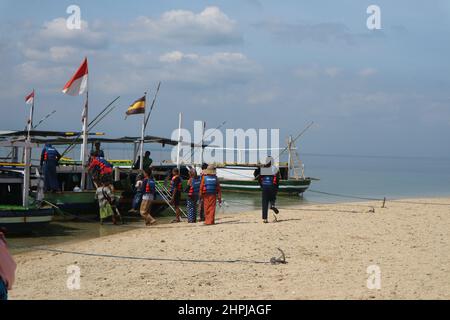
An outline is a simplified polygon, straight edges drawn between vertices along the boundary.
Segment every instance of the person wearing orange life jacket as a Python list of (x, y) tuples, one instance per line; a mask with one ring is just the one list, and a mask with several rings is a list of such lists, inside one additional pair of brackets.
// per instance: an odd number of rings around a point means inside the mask
[(103, 181), (107, 180), (112, 181), (112, 177), (113, 167), (108, 161), (101, 157), (91, 157), (89, 162), (88, 169), (97, 185), (99, 185), (101, 181)]
[(260, 172), (258, 178), (262, 191), (262, 218), (264, 223), (268, 223), (268, 215), (269, 203), (270, 205), (270, 209), (274, 211), (277, 215), (279, 212), (275, 205), (277, 192), (279, 187), (280, 175), (278, 168), (272, 165), (273, 161), (273, 157), (267, 157), (265, 166), (259, 170)]
[[(204, 211), (203, 199), (200, 196), (199, 201), (199, 221), (203, 221), (205, 220)], [(207, 170), (208, 165), (207, 163), (203, 163), (201, 167), (202, 171), (201, 172), (200, 178), (202, 178), (205, 174), (206, 168)]]
[(222, 204), (220, 183), (216, 174), (216, 170), (213, 165), (209, 165), (206, 170), (201, 182), (200, 189), (200, 195), (203, 201), (205, 216), (205, 225), (214, 225), (215, 221), (216, 202), (218, 198), (219, 204)]
[(181, 222), (181, 217), (180, 219), (181, 213), (180, 206), (182, 187), (182, 180), (179, 173), (179, 169), (175, 167), (172, 171), (172, 177), (170, 185), (170, 189), (171, 199), (170, 203), (175, 207), (176, 214), (176, 218), (171, 222), (174, 223)]
[(156, 191), (156, 183), (152, 175), (152, 169), (147, 167), (144, 171), (144, 179), (141, 187), (142, 199), (140, 207), (140, 213), (144, 220), (147, 226), (154, 224), (157, 221), (151, 216), (152, 203), (155, 199)]
[(194, 167), (189, 172), (190, 177), (187, 184), (187, 190), (188, 194), (187, 203), (188, 219), (188, 223), (195, 223), (197, 218), (197, 204), (199, 196), (201, 180), (201, 177), (198, 176)]
[(43, 149), (41, 154), (40, 165), (42, 169), (44, 177), (44, 191), (50, 191), (55, 192), (59, 190), (59, 184), (58, 182), (56, 168), (61, 157), (59, 153), (51, 144), (47, 143)]

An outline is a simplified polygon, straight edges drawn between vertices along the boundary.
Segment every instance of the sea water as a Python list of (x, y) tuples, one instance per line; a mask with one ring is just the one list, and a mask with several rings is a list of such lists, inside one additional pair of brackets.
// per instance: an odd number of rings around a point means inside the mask
[[(311, 183), (310, 189), (302, 197), (296, 196), (279, 196), (277, 202), (280, 208), (290, 205), (299, 204), (329, 203), (355, 201), (352, 197), (385, 198), (389, 199), (411, 197), (431, 197), (450, 196), (450, 159), (427, 157), (382, 157), (312, 154), (303, 154), (302, 158), (305, 168), (305, 176), (321, 179)], [(132, 219), (127, 226), (118, 227), (110, 225), (101, 225), (97, 222), (54, 222), (42, 230), (38, 229), (31, 234), (24, 236), (12, 236), (9, 242), (17, 247), (16, 251), (25, 250), (28, 246), (44, 245), (95, 238), (120, 232), (131, 230), (136, 226), (141, 227), (143, 222), (138, 219)], [(261, 204), (261, 197), (259, 193), (223, 193), (224, 202), (217, 210), (218, 216), (226, 214), (238, 214), (245, 211), (260, 210)], [(173, 212), (167, 209), (165, 218), (158, 218), (161, 224), (170, 222)], [(154, 160), (158, 163), (158, 154), (153, 154)]]

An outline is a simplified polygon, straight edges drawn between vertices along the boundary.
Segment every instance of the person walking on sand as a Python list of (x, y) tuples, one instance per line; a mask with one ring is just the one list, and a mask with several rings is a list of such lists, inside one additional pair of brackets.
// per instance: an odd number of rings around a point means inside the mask
[(7, 244), (4, 235), (0, 228), (0, 300), (8, 300), (8, 291), (11, 290), (14, 283), (15, 277), (16, 264), (12, 257), (8, 251)]
[(111, 216), (113, 224), (117, 225), (116, 216), (113, 207), (114, 199), (114, 195), (110, 183), (109, 179), (107, 177), (103, 177), (103, 179), (100, 184), (96, 190), (95, 197), (98, 201), (99, 205), (99, 209), (100, 223), (103, 224), (104, 220)]
[[(260, 169), (258, 178), (260, 186), (262, 190), (262, 215), (263, 223), (268, 223), (268, 215), (269, 203), (270, 205), (270, 209), (274, 211), (277, 215), (279, 212), (275, 205), (277, 192), (280, 179), (280, 175), (279, 171), (277, 167), (273, 165), (273, 157), (267, 157), (264, 167)], [(275, 218), (276, 221), (276, 215)]]
[(172, 177), (170, 187), (171, 200), (170, 202), (175, 208), (176, 213), (176, 217), (172, 222), (172, 223), (176, 223), (181, 222), (180, 216), (181, 216), (180, 204), (182, 187), (182, 180), (179, 173), (179, 169), (175, 167), (172, 171)]
[(195, 223), (197, 219), (197, 205), (199, 194), (200, 189), (201, 179), (197, 174), (197, 173), (194, 167), (189, 172), (190, 177), (187, 184), (187, 190), (188, 194), (187, 203), (188, 219), (188, 223)]
[[(204, 211), (203, 199), (201, 198), (199, 198), (199, 221), (203, 221), (205, 220)], [(207, 170), (208, 165), (207, 163), (203, 163), (201, 167), (201, 172), (200, 179), (202, 179), (202, 178), (205, 174), (206, 168)]]
[(134, 186), (135, 192), (132, 203), (132, 208), (127, 212), (132, 213), (137, 213), (140, 208), (141, 203), (143, 194), (142, 190), (142, 186), (144, 177), (142, 173), (141, 173), (136, 176), (136, 181)]
[(213, 225), (215, 222), (216, 200), (218, 199), (220, 205), (222, 203), (221, 192), (220, 184), (217, 177), (215, 166), (209, 164), (201, 181), (200, 190), (201, 197), (203, 201), (205, 216), (205, 225)]
[(156, 192), (156, 183), (152, 175), (152, 169), (148, 167), (144, 171), (144, 179), (141, 186), (142, 200), (140, 207), (140, 213), (144, 220), (146, 226), (153, 225), (157, 220), (153, 218), (151, 214), (152, 204), (155, 198)]

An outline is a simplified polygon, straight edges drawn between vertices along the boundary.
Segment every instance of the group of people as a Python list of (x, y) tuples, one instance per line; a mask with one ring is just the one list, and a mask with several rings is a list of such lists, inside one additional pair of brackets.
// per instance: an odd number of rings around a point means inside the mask
[[(190, 169), (186, 188), (183, 190), (183, 181), (178, 168), (174, 168), (171, 172), (169, 192), (169, 202), (175, 212), (176, 217), (173, 222), (181, 222), (181, 212), (180, 205), (182, 194), (186, 194), (186, 203), (188, 223), (197, 223), (197, 215), (199, 221), (203, 221), (207, 226), (215, 223), (215, 214), (217, 200), (221, 205), (222, 199), (221, 189), (215, 166), (204, 163), (200, 176), (194, 168)], [(100, 148), (100, 143), (95, 143), (95, 148), (91, 153), (88, 168), (92, 178), (97, 187), (96, 198), (99, 202), (100, 214), (100, 222), (111, 216), (114, 224), (117, 220), (116, 207), (112, 184), (112, 175), (113, 167), (104, 157), (104, 152)], [(136, 177), (135, 194), (130, 213), (139, 212), (144, 219), (145, 225), (153, 225), (157, 221), (152, 215), (153, 204), (156, 199), (157, 187), (153, 175), (151, 154), (148, 150), (143, 157), (143, 172)], [(268, 209), (273, 210), (275, 214), (280, 213), (275, 204), (281, 176), (278, 169), (274, 164), (274, 159), (268, 156), (264, 166), (255, 170), (254, 176), (259, 182), (262, 192), (262, 215), (263, 223), (268, 223)], [(50, 154), (50, 159), (57, 158), (49, 148), (46, 154)], [(139, 160), (133, 166), (134, 170), (139, 168)]]
[[(194, 168), (190, 169), (187, 186), (184, 191), (182, 185), (183, 180), (177, 167), (172, 170), (169, 190), (170, 196), (170, 205), (174, 208), (176, 216), (174, 222), (181, 222), (180, 202), (182, 193), (186, 193), (187, 218), (189, 223), (197, 223), (197, 217), (207, 225), (214, 224), (217, 199), (220, 205), (222, 200), (220, 184), (216, 174), (216, 168), (212, 165), (203, 164), (200, 176)], [(104, 153), (100, 146), (100, 142), (95, 142), (95, 149), (91, 151), (88, 166), (88, 171), (96, 187), (96, 198), (99, 203), (101, 221), (111, 216), (115, 224), (117, 219), (115, 207), (115, 199), (113, 193), (112, 179), (113, 167), (105, 158)], [(156, 184), (152, 172), (152, 163), (151, 154), (148, 150), (143, 157), (143, 173), (137, 176), (135, 187), (136, 192), (130, 212), (140, 212), (145, 221), (146, 225), (153, 225), (156, 221), (151, 214), (152, 204), (156, 198)], [(274, 164), (274, 160), (268, 156), (264, 166), (255, 170), (254, 176), (259, 182), (262, 192), (262, 218), (264, 223), (268, 223), (268, 209), (274, 210), (275, 215), (279, 212), (275, 205), (279, 184), (281, 177), (278, 169)], [(50, 144), (46, 144), (42, 151), (41, 160), (44, 176), (44, 187), (46, 191), (57, 191), (59, 187), (56, 172), (56, 168), (61, 157), (58, 151)], [(140, 159), (133, 165), (133, 169), (139, 169)]]
[[(46, 143), (41, 153), (40, 162), (40, 167), (41, 167), (44, 179), (44, 191), (58, 192), (60, 188), (57, 176), (57, 168), (62, 157), (58, 150), (49, 143)], [(96, 184), (100, 184), (103, 177), (112, 177), (112, 170), (113, 166), (106, 160), (103, 150), (101, 150), (99, 140), (94, 145), (94, 149), (91, 151), (89, 159), (88, 168), (90, 174)]]
[[(176, 223), (181, 222), (181, 211), (180, 207), (181, 197), (184, 192), (187, 196), (187, 209), (188, 223), (197, 223), (197, 217), (207, 225), (211, 225), (215, 223), (215, 213), (217, 199), (221, 204), (222, 198), (220, 184), (214, 166), (203, 164), (200, 176), (193, 167), (189, 172), (189, 179), (186, 186), (183, 191), (183, 181), (178, 168), (174, 168), (171, 172), (170, 185), (168, 189), (169, 197), (169, 203), (175, 211), (175, 219), (171, 222)], [(151, 167), (144, 168), (144, 174), (137, 176), (135, 188), (136, 192), (130, 212), (139, 212), (144, 219), (146, 225), (153, 225), (156, 221), (152, 215), (152, 202), (155, 200), (157, 191), (156, 183), (153, 176)]]

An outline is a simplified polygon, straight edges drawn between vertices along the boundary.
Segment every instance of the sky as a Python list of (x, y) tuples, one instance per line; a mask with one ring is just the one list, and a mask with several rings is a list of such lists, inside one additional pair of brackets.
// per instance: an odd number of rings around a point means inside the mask
[[(23, 129), (30, 108), (24, 102), (24, 97), (34, 88), (36, 92), (35, 120), (53, 110), (57, 112), (39, 128), (53, 130), (80, 130), (83, 97), (66, 96), (60, 91), (86, 55), (89, 61), (89, 93), (91, 118), (118, 95), (117, 108), (95, 129), (114, 137), (140, 134), (140, 116), (123, 119), (127, 106), (146, 92), (152, 97), (158, 82), (163, 82), (146, 134), (169, 136), (178, 125), (178, 113), (183, 112), (183, 126), (192, 130), (194, 120), (205, 120), (208, 128), (214, 128), (226, 120), (226, 128), (279, 128), (282, 141), (290, 134), (295, 135), (313, 120), (315, 124), (299, 142), (300, 152), (326, 154), (450, 157), (448, 141), (450, 134), (450, 1), (383, 1), (379, 0), (303, 1), (234, 0), (214, 1), (16, 1), (0, 0), (0, 130)], [(74, 4), (81, 8), (81, 30), (70, 30), (66, 27), (67, 7)], [(381, 10), (381, 30), (369, 30), (366, 25), (368, 5), (377, 4)]]

